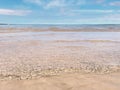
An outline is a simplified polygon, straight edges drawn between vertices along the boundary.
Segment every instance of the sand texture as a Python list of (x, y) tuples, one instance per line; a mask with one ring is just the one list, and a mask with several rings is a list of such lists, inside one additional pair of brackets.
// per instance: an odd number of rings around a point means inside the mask
[[(120, 90), (120, 39), (119, 32), (114, 33), (108, 32), (102, 33), (98, 32), (97, 34), (92, 32), (90, 33), (71, 32), (71, 33), (62, 32), (56, 31), (44, 32), (32, 31), (32, 30), (21, 32), (9, 32), (9, 30), (5, 33), (0, 33), (0, 90)], [(93, 35), (95, 34), (96, 36)]]
[(46, 76), (38, 79), (30, 80), (24, 80), (20, 81), (16, 80), (10, 81), (6, 81), (0, 82), (0, 90), (119, 90), (120, 88), (120, 77), (119, 79), (120, 73), (108, 74), (97, 75), (95, 74), (85, 74), (75, 73), (71, 73), (69, 74), (64, 74), (57, 76)]

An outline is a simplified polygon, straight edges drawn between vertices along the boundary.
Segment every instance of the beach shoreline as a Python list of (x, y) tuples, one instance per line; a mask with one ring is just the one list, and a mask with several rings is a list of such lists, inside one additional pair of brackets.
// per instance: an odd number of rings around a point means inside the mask
[[(93, 32), (95, 31), (89, 32), (78, 32), (74, 31), (70, 32), (64, 31), (48, 31), (50, 32), (42, 31), (44, 32), (38, 31), (33, 31), (31, 30), (19, 32), (14, 30), (11, 32), (8, 28), (5, 33), (0, 33), (0, 86), (1, 84), (0, 90), (44, 90), (42, 89), (49, 90), (56, 90), (54, 89), (61, 90), (77, 90), (78, 88), (86, 90), (100, 90), (104, 90), (108, 89), (113, 90), (119, 90), (120, 78), (118, 77), (120, 74), (120, 36), (119, 32)], [(99, 88), (99, 85), (101, 85), (101, 88)], [(83, 79), (84, 83), (82, 81)], [(5, 30), (1, 31), (2, 32)], [(17, 84), (15, 83), (18, 82)], [(94, 83), (92, 84), (89, 83)], [(49, 88), (46, 87), (51, 87)]]
[[(83, 40), (69, 39), (65, 39), (61, 40), (61, 37), (57, 39), (52, 39), (44, 40), (43, 37), (42, 37), (38, 37), (42, 39), (33, 39), (34, 38), (24, 40), (23, 38), (22, 38), (24, 34), (18, 35), (8, 36), (11, 34), (9, 34), (1, 38), (9, 38), (5, 40), (7, 41), (1, 41), (0, 44), (0, 49), (1, 47), (0, 54), (1, 58), (0, 59), (0, 75), (2, 79), (19, 79), (17, 80), (26, 79), (30, 79), (33, 77), (48, 75), (56, 75), (63, 72), (78, 72), (97, 73), (104, 73), (119, 72), (120, 70), (120, 60), (119, 62), (120, 55), (119, 57), (120, 46), (119, 39), (118, 41), (106, 40), (102, 39), (100, 40), (96, 38), (95, 40)], [(46, 37), (53, 37), (53, 35), (45, 34), (43, 34)], [(32, 36), (31, 35), (30, 33), (30, 37), (32, 37), (36, 36), (36, 34)], [(38, 36), (41, 36), (42, 34), (38, 34)], [(65, 35), (65, 36), (70, 34), (69, 33)], [(25, 33), (26, 38), (28, 37)]]

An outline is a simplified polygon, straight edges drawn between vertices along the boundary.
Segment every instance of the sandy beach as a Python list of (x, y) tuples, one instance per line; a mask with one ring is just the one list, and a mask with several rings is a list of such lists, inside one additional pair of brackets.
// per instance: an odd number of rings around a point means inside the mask
[(116, 32), (106, 32), (106, 30), (103, 32), (99, 31), (95, 32), (94, 30), (89, 32), (77, 31), (74, 32), (73, 30), (69, 32), (65, 31), (55, 31), (57, 30), (49, 31), (44, 31), (42, 32), (38, 30), (39, 31), (27, 30), (26, 32), (25, 28), (22, 32), (15, 31), (15, 30), (11, 31), (10, 32), (8, 28), (5, 32), (1, 31), (0, 36), (0, 90), (109, 90), (119, 90), (120, 88), (120, 34), (119, 30)]
[(0, 90), (120, 90), (120, 0), (0, 0)]
[(22, 80), (20, 81), (16, 80), (8, 81), (4, 81), (0, 82), (0, 90), (119, 90), (120, 88), (120, 77), (119, 79), (120, 73), (108, 74), (103, 74), (99, 75), (95, 74), (91, 74), (75, 73), (70, 73), (68, 74), (64, 74), (57, 76), (48, 76), (42, 77), (38, 79), (30, 80)]

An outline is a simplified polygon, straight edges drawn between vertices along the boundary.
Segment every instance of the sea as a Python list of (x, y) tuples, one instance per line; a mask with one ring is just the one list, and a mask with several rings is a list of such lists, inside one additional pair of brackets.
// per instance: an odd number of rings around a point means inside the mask
[(68, 28), (66, 29), (71, 28), (78, 28), (76, 29), (81, 28), (79, 29), (84, 28), (95, 28), (99, 29), (108, 28), (113, 28), (117, 29), (120, 28), (120, 24), (1, 24), (0, 27), (6, 28), (10, 27), (13, 28), (17, 28), (15, 27), (20, 28), (50, 28), (54, 27), (59, 28)]
[(72, 30), (72, 31), (73, 32), (56, 32), (52, 31), (51, 33), (51, 31), (45, 32), (34, 32), (36, 31), (32, 32), (33, 31), (29, 32), (25, 32), (27, 31), (22, 32), (18, 32), (4, 33), (0, 33), (0, 41), (15, 41), (32, 40), (41, 40), (45, 41), (50, 40), (48, 41), (53, 40), (51, 41), (56, 40), (67, 40), (71, 41), (72, 39), (72, 41), (77, 40), (103, 40), (118, 41), (119, 43), (120, 39), (120, 32), (99, 32), (101, 31), (97, 32), (74, 32), (73, 30), (75, 29), (82, 29), (86, 30), (86, 28), (89, 29), (97, 29), (101, 30), (106, 29), (113, 29), (114, 31), (119, 29), (120, 31), (120, 24), (81, 24), (83, 25), (79, 24), (71, 24), (73, 25), (69, 24), (11, 24), (7, 25), (0, 25), (0, 28), (7, 28), (5, 29), (12, 28), (18, 28), (16, 29), (23, 28), (39, 28), (48, 29), (48, 30), (52, 28), (64, 29), (68, 30)]

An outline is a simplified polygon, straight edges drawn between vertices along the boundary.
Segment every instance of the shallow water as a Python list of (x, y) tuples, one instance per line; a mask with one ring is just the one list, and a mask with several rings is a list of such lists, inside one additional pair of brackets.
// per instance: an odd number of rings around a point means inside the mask
[(78, 28), (94, 28), (98, 29), (96, 28), (101, 29), (114, 28), (120, 28), (120, 24), (13, 24), (9, 25), (0, 25), (0, 27), (7, 28), (48, 28), (48, 29), (53, 27), (60, 28), (68, 28), (66, 29), (71, 28), (73, 29)]
[(43, 41), (47, 40), (45, 41), (49, 40), (47, 41), (62, 40), (66, 40), (70, 41), (73, 40), (71, 41), (82, 40), (105, 40), (116, 41), (120, 41), (120, 32), (17, 32), (15, 33), (0, 33), (0, 41), (17, 41), (32, 40), (45, 40)]
[[(8, 79), (10, 74), (14, 79), (14, 76), (18, 76), (19, 78), (24, 77), (28, 78), (27, 76), (31, 75), (31, 71), (39, 76), (39, 73), (43, 70), (48, 70), (52, 69), (53, 70), (57, 69), (58, 71), (62, 69), (62, 68), (66, 69), (71, 69), (71, 67), (74, 69), (79, 69), (84, 71), (95, 72), (102, 72), (104, 73), (117, 71), (119, 70), (120, 60), (120, 43), (115, 43), (120, 41), (120, 32), (74, 32), (76, 31), (70, 32), (46, 31), (38, 32), (40, 31), (34, 32), (36, 31), (26, 31), (18, 32), (17, 33), (16, 28), (14, 33), (7, 30), (8, 32), (0, 33), (0, 69), (1, 75), (6, 78), (7, 77)], [(25, 72), (25, 75), (22, 73)], [(111, 42), (111, 41), (115, 41), (115, 42)]]

